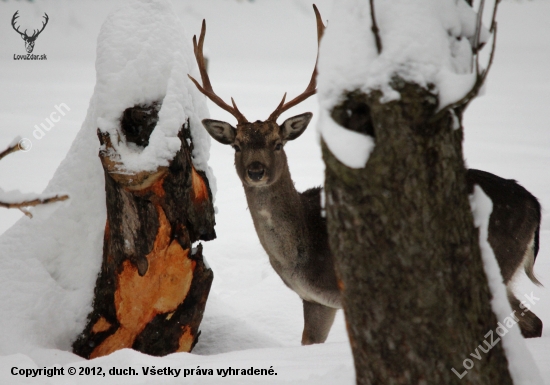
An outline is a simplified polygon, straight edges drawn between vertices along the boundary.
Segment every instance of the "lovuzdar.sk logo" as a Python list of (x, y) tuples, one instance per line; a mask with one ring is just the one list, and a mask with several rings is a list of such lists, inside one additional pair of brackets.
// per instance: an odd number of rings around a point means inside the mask
[(34, 48), (35, 42), (38, 37), (42, 32), (48, 23), (49, 19), (48, 15), (44, 13), (42, 25), (41, 29), (33, 29), (32, 35), (29, 36), (27, 33), (27, 29), (22, 33), (16, 25), (16, 21), (19, 16), (18, 11), (16, 11), (12, 18), (11, 24), (14, 30), (19, 33), (21, 37), (25, 42), (26, 55), (18, 55), (14, 54), (14, 60), (48, 60), (45, 54), (38, 55), (32, 54)]

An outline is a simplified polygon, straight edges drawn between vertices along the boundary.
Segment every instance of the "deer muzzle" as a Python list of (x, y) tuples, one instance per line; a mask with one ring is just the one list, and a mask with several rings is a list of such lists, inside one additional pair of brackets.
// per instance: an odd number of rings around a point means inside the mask
[(248, 167), (247, 174), (249, 179), (253, 182), (258, 182), (262, 180), (264, 178), (265, 174), (265, 170), (264, 166), (260, 163), (258, 162), (254, 162)]

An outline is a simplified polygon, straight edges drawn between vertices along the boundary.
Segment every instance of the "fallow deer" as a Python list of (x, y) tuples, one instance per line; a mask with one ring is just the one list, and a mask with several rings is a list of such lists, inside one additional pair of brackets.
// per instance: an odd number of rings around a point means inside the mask
[[(193, 77), (189, 76), (200, 91), (221, 108), (231, 113), (237, 120), (236, 127), (221, 121), (206, 119), (201, 122), (211, 136), (220, 143), (233, 146), (235, 153), (235, 167), (244, 189), (248, 205), (258, 237), (269, 258), (271, 265), (287, 286), (298, 294), (303, 301), (304, 321), (302, 344), (322, 343), (326, 340), (337, 310), (342, 306), (334, 268), (333, 257), (329, 248), (326, 221), (321, 214), (321, 188), (313, 188), (299, 194), (291, 178), (284, 148), (286, 143), (299, 137), (307, 127), (312, 117), (312, 113), (305, 113), (287, 119), (279, 126), (276, 121), (282, 113), (316, 93), (316, 65), (309, 84), (303, 93), (285, 104), (286, 94), (277, 108), (265, 121), (249, 122), (239, 110), (231, 97), (232, 106), (223, 101), (213, 90), (206, 68), (203, 51), (206, 28), (204, 19), (198, 44), (195, 35), (193, 39), (195, 55), (202, 79), (202, 86)], [(533, 279), (532, 268), (538, 242), (538, 223), (535, 215), (522, 218), (523, 210), (515, 220), (500, 223), (498, 210), (506, 211), (505, 215), (511, 215), (504, 206), (496, 204), (491, 219), (489, 241), (491, 245), (499, 245), (501, 236), (513, 244), (517, 238), (508, 238), (508, 232), (514, 233), (510, 226), (520, 226), (524, 231), (512, 255), (496, 246), (495, 253), (505, 275), (505, 279), (508, 284), (515, 272), (525, 263), (528, 274)], [(494, 181), (481, 172), (470, 170), (469, 182), (479, 184), (492, 199)], [(522, 331), (527, 330), (529, 336), (539, 335), (542, 325), (535, 315), (522, 325)], [(319, 44), (324, 29), (320, 15), (314, 4)], [(535, 197), (519, 209), (526, 210), (530, 204), (536, 212)], [(512, 304), (519, 308), (519, 302), (509, 290), (509, 297)], [(513, 190), (522, 187), (512, 183), (503, 187)], [(501, 194), (508, 200), (507, 194)]]

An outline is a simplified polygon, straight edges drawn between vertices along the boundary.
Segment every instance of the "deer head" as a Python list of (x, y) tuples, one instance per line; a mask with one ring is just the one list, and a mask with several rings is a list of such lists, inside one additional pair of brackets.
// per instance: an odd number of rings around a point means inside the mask
[[(205, 128), (214, 139), (223, 144), (231, 145), (235, 151), (235, 164), (238, 175), (244, 185), (251, 187), (258, 187), (270, 185), (276, 182), (288, 168), (284, 147), (287, 142), (300, 136), (306, 129), (313, 115), (309, 112), (286, 119), (281, 125), (277, 124), (278, 117), (285, 111), (298, 104), (316, 93), (316, 79), (317, 71), (315, 66), (310, 82), (304, 92), (286, 103), (286, 92), (276, 110), (264, 121), (249, 122), (236, 106), (235, 101), (231, 98), (232, 106), (228, 105), (214, 92), (207, 73), (203, 52), (203, 47), (206, 29), (204, 19), (198, 44), (195, 36), (193, 37), (194, 51), (202, 79), (202, 86), (193, 77), (189, 76), (200, 91), (221, 108), (231, 113), (237, 120), (236, 128), (226, 122), (208, 119), (202, 121)], [(317, 22), (318, 44), (325, 28), (317, 7), (313, 4)]]
[(34, 47), (35, 41), (40, 34), (44, 29), (48, 22), (49, 18), (47, 14), (43, 16), (45, 20), (42, 25), (42, 28), (39, 30), (33, 30), (32, 36), (28, 36), (25, 29), (23, 33), (19, 31), (19, 28), (15, 26), (16, 20), (19, 16), (17, 10), (12, 19), (11, 23), (14, 30), (20, 34), (22, 38), (25, 42), (25, 46), (27, 53), (32, 53)]

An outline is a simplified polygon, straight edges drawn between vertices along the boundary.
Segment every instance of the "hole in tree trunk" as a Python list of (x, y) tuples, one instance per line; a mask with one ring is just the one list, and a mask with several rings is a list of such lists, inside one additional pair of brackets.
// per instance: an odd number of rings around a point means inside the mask
[(370, 107), (360, 96), (355, 93), (350, 93), (345, 101), (340, 105), (334, 108), (332, 114), (332, 118), (341, 126), (356, 132), (368, 135), (374, 138), (376, 137), (372, 120)]
[(124, 111), (121, 121), (121, 128), (128, 142), (130, 142), (142, 147), (148, 146), (150, 136), (158, 121), (158, 112), (160, 109), (160, 104), (154, 101), (151, 105), (143, 106), (138, 105), (127, 109)]

